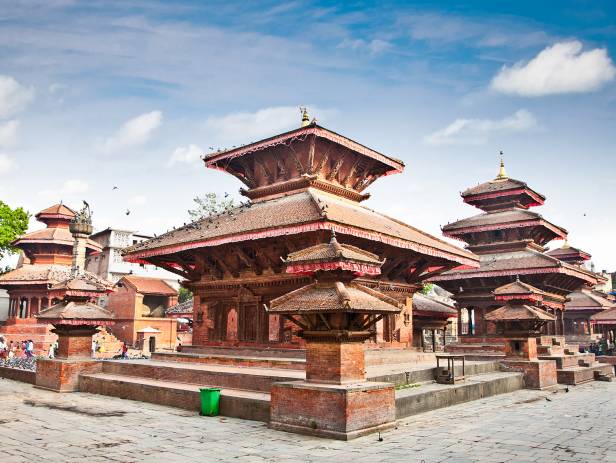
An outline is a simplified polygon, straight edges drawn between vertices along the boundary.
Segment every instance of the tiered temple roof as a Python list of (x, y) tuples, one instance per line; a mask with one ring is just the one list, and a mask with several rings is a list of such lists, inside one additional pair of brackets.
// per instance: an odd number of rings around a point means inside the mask
[[(366, 189), (378, 178), (403, 171), (404, 163), (389, 157), (314, 123), (309, 123), (299, 128), (246, 146), (211, 154), (204, 158), (205, 166), (230, 173), (245, 185), (240, 191), (250, 202), (174, 230), (128, 248), (124, 255), (127, 261), (153, 264), (184, 276), (201, 304), (195, 311), (197, 319), (209, 317), (211, 324), (196, 325), (196, 340), (215, 338), (218, 343), (237, 333), (241, 341), (256, 339), (270, 343), (274, 323), (261, 309), (265, 303), (311, 282), (313, 277), (304, 273), (284, 273), (282, 258), (316, 243), (323, 243), (334, 230), (340, 243), (376, 253), (384, 262), (379, 275), (363, 270), (362, 284), (373, 288), (382, 286), (403, 301), (419, 288), (426, 278), (460, 266), (476, 267), (479, 259), (474, 254), (361, 205), (368, 196)], [(238, 327), (225, 325), (232, 310), (239, 312)], [(360, 252), (355, 249), (349, 255)]]
[[(134, 262), (149, 262), (175, 271), (184, 270), (183, 276), (193, 279), (193, 251), (274, 238), (287, 241), (289, 236), (333, 230), (346, 239), (352, 237), (358, 240), (384, 244), (388, 247), (405, 249), (417, 256), (422, 254), (431, 265), (426, 266), (422, 260), (421, 274), (461, 265), (476, 266), (477, 257), (470, 253), (401, 222), (359, 205), (366, 196), (363, 191), (379, 177), (402, 171), (404, 166), (402, 162), (386, 156), (316, 124), (307, 126), (255, 143), (231, 150), (212, 154), (204, 159), (206, 167), (227, 171), (242, 181), (249, 188), (241, 190), (252, 202), (184, 226), (147, 241), (136, 244), (125, 251), (125, 259)], [(237, 252), (241, 267), (257, 269), (272, 266), (280, 273), (279, 254), (272, 259), (255, 257), (250, 250)], [(216, 259), (216, 263), (209, 261), (210, 270), (220, 277), (224, 274), (238, 274), (231, 263), (223, 259)], [(412, 259), (407, 259), (409, 265), (403, 268), (401, 259), (393, 263), (397, 268), (396, 275), (417, 270)], [(388, 273), (393, 269), (385, 267)]]
[[(466, 248), (480, 256), (480, 268), (458, 268), (435, 276), (431, 280), (453, 294), (459, 309), (472, 311), (468, 327), (462, 326), (463, 334), (469, 336), (487, 336), (496, 329), (490, 322), (502, 322), (504, 326), (531, 329), (535, 331), (540, 328), (547, 334), (565, 334), (564, 304), (566, 296), (582, 288), (596, 285), (600, 277), (574, 262), (558, 259), (559, 255), (547, 252), (545, 246), (554, 239), (567, 239), (567, 230), (550, 222), (529, 208), (542, 205), (546, 197), (531, 188), (525, 182), (509, 178), (501, 160), (501, 169), (496, 178), (461, 193), (464, 202), (483, 210), (481, 214), (443, 226), (443, 234), (467, 242)], [(517, 291), (506, 296), (498, 293), (503, 291)], [(513, 302), (523, 296), (527, 298), (526, 302)], [(506, 302), (505, 306), (499, 307), (498, 302)], [(529, 285), (535, 289), (529, 291)]]

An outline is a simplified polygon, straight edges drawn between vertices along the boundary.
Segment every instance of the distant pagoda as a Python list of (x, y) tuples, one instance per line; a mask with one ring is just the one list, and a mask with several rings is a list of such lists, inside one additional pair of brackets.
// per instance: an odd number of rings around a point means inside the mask
[[(51, 291), (51, 287), (69, 278), (72, 273), (73, 248), (74, 240), (69, 227), (76, 214), (74, 210), (63, 204), (59, 203), (44, 209), (34, 216), (47, 227), (22, 235), (11, 244), (22, 251), (17, 268), (0, 276), (0, 288), (9, 291), (9, 318), (0, 329), (0, 335), (9, 340), (20, 342), (25, 338), (33, 339), (36, 350), (47, 349), (49, 343), (56, 338), (49, 333), (47, 324), (37, 320), (35, 317), (38, 313), (62, 300), (62, 293)], [(86, 238), (83, 252), (88, 256), (100, 251), (101, 247), (98, 243)]]
[(369, 195), (365, 190), (378, 178), (403, 171), (403, 163), (311, 122), (305, 112), (300, 128), (234, 149), (212, 153), (204, 159), (206, 167), (230, 173), (244, 184), (241, 193), (251, 201), (246, 204), (182, 227), (145, 242), (139, 243), (125, 251), (125, 260), (153, 264), (183, 276), (194, 295), (194, 320), (193, 345), (232, 345), (297, 347), (299, 339), (294, 334), (292, 324), (276, 314), (267, 314), (263, 307), (271, 300), (312, 282), (312, 275), (283, 273), (283, 258), (292, 252), (329, 239), (331, 231), (335, 231), (340, 242), (362, 248), (385, 259), (381, 274), (361, 276), (362, 284), (386, 293), (406, 305), (401, 314), (387, 314), (377, 327), (373, 342), (410, 346), (412, 341), (411, 297), (426, 278), (460, 266), (477, 267), (477, 259), (475, 255), (405, 224), (360, 205)]
[[(600, 337), (594, 331), (593, 316), (613, 307), (615, 303), (608, 299), (608, 295), (595, 290), (591, 284), (588, 284), (569, 295), (564, 314), (564, 333), (569, 341), (579, 343), (586, 346)], [(591, 254), (570, 245), (567, 239), (561, 247), (550, 250), (546, 254), (569, 264), (582, 267), (591, 258)], [(602, 276), (598, 276), (599, 283), (606, 281)]]
[[(480, 267), (473, 269), (455, 269), (430, 279), (453, 294), (459, 309), (459, 331), (462, 341), (482, 341), (495, 334), (495, 324), (486, 322), (485, 315), (498, 307), (493, 298), (495, 289), (518, 279), (543, 291), (558, 296), (564, 296), (586, 285), (597, 284), (597, 275), (577, 265), (566, 262), (546, 252), (545, 245), (553, 240), (566, 239), (567, 231), (563, 228), (553, 224), (529, 208), (544, 205), (545, 197), (531, 188), (525, 182), (508, 177), (503, 160), (496, 178), (460, 193), (464, 202), (480, 209), (483, 213), (443, 226), (443, 232), (446, 236), (467, 242), (467, 249), (480, 256)], [(557, 320), (548, 322), (542, 330), (547, 334), (563, 334), (563, 308), (554, 306), (547, 309)]]

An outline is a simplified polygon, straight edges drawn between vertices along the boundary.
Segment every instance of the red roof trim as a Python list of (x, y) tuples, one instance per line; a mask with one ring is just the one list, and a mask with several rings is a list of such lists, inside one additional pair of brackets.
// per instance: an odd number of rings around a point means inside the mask
[(332, 230), (338, 233), (350, 235), (384, 243), (401, 248), (408, 249), (428, 255), (455, 261), (463, 265), (467, 265), (473, 268), (479, 268), (479, 261), (423, 245), (352, 227), (340, 225), (332, 222), (323, 222), (319, 221), (301, 225), (281, 227), (274, 229), (228, 236), (220, 238), (185, 243), (147, 250), (133, 252), (123, 259), (128, 262), (142, 262), (144, 258), (160, 255), (169, 254), (202, 247), (210, 247), (247, 240), (254, 240), (320, 230)]
[(554, 239), (565, 239), (567, 235), (566, 231), (550, 223), (543, 219), (535, 219), (537, 220), (532, 220), (504, 223), (480, 226), (472, 226), (450, 230), (443, 230), (443, 234), (451, 238), (458, 238), (455, 235), (471, 232), (478, 232), (496, 230), (517, 228), (534, 226), (538, 225), (542, 225), (554, 232), (558, 237)]
[(504, 196), (509, 196), (526, 193), (535, 200), (535, 203), (527, 205), (528, 207), (533, 206), (539, 206), (544, 204), (544, 199), (538, 194), (527, 188), (519, 188), (517, 189), (503, 190), (495, 192), (490, 193), (486, 193), (475, 195), (470, 194), (463, 197), (463, 201), (467, 203), (474, 201), (486, 199), (490, 199), (499, 197)]
[(311, 125), (306, 127), (287, 132), (267, 139), (238, 148), (223, 152), (204, 159), (205, 166), (209, 168), (215, 168), (219, 170), (224, 170), (214, 165), (221, 160), (237, 158), (246, 154), (284, 143), (287, 139), (311, 135), (315, 135), (343, 146), (351, 150), (377, 160), (386, 165), (390, 166), (393, 170), (385, 175), (402, 172), (404, 165), (402, 162), (391, 158), (343, 136), (317, 125)]
[(558, 273), (570, 275), (594, 284), (596, 280), (590, 276), (582, 272), (580, 272), (564, 267), (541, 267), (529, 269), (527, 268), (518, 269), (495, 271), (482, 271), (474, 272), (454, 273), (445, 275), (441, 275), (430, 278), (429, 281), (447, 281), (458, 280), (464, 278), (475, 278), (488, 277), (507, 276), (524, 275), (548, 273)]

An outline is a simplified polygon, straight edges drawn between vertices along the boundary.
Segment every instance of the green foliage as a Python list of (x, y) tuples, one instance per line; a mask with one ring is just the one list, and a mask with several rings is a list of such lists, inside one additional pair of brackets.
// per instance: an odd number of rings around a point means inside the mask
[(233, 198), (221, 198), (215, 193), (211, 192), (203, 195), (195, 197), (193, 200), (196, 205), (194, 209), (189, 209), (188, 212), (191, 220), (195, 221), (227, 211), (235, 206)]
[(432, 290), (434, 286), (434, 284), (430, 283), (425, 283), (421, 291), (422, 294), (425, 295), (429, 294)]
[(189, 290), (183, 287), (180, 287), (179, 292), (178, 298), (178, 302), (180, 303), (184, 302), (193, 298), (193, 293)]
[(9, 244), (26, 232), (28, 226), (30, 214), (20, 207), (13, 209), (2, 201), (0, 201), (0, 259), (1, 259), (17, 251)]

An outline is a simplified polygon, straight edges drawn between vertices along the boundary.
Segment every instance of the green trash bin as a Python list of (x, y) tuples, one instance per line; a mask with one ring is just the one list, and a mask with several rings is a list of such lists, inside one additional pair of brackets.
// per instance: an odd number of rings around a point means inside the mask
[(215, 416), (219, 415), (219, 405), (221, 388), (200, 388), (201, 414), (203, 416)]

